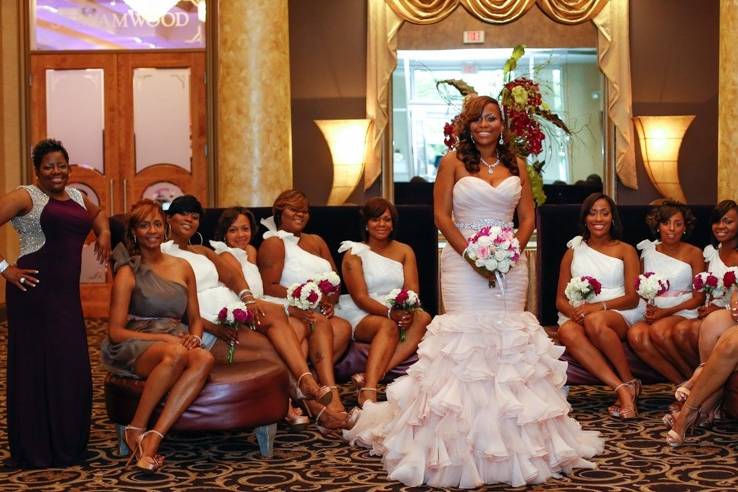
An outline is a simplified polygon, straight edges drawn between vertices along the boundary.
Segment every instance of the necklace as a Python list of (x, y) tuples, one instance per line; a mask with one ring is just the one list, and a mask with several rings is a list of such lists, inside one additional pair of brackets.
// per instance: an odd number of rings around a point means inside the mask
[(495, 169), (499, 164), (500, 162), (499, 157), (497, 157), (495, 162), (491, 164), (485, 160), (485, 159), (480, 156), (480, 158), (481, 162), (487, 166), (489, 176), (490, 175), (492, 175)]

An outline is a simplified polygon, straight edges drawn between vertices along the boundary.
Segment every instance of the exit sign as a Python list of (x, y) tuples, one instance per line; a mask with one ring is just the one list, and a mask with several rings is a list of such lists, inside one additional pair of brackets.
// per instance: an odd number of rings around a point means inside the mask
[(475, 31), (463, 31), (463, 44), (477, 44), (484, 43), (485, 39), (485, 31), (481, 30)]

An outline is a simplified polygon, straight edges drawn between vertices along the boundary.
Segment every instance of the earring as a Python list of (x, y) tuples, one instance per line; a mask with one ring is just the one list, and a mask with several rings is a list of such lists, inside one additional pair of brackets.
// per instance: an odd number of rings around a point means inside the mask
[(135, 244), (137, 244), (137, 239), (135, 235), (132, 235), (134, 245)]

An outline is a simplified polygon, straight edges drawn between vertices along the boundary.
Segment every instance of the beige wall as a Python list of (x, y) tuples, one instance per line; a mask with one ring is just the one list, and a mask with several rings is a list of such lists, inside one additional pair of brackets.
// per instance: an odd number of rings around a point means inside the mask
[[(0, 191), (4, 194), (12, 190), (21, 183), (21, 136), (22, 120), (20, 110), (21, 79), (20, 74), (18, 19), (18, 2), (9, 0), (0, 2)], [(0, 253), (12, 263), (16, 259), (18, 252), (17, 235), (7, 223), (0, 231)], [(0, 281), (0, 302), (4, 305), (5, 293), (5, 281)]]

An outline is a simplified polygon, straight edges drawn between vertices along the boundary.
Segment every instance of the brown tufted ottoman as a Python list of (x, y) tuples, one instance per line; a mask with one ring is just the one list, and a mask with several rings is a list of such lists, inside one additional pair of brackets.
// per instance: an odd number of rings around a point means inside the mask
[[(257, 361), (228, 365), (216, 365), (201, 393), (174, 425), (172, 430), (185, 431), (202, 430), (209, 431), (254, 428), (262, 457), (271, 457), (277, 427), (276, 423), (286, 415), (288, 402), (288, 374), (285, 368), (272, 362)], [(108, 416), (117, 426), (120, 454), (125, 456), (128, 452), (123, 440), (123, 427), (131, 421), (144, 385), (144, 380), (120, 377), (108, 374), (105, 383), (105, 397)], [(152, 419), (158, 417), (158, 409)]]

